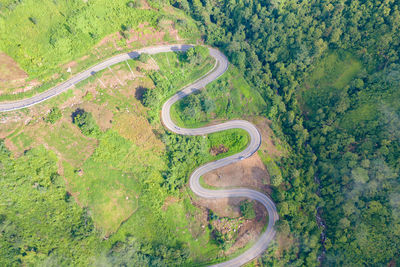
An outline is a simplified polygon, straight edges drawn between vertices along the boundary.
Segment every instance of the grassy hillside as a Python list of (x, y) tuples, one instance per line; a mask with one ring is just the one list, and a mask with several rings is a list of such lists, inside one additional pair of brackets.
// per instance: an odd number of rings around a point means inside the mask
[[(208, 57), (204, 57), (199, 64), (191, 64), (183, 54), (167, 53), (143, 60), (128, 60), (132, 73), (125, 62), (106, 70), (80, 85), (76, 88), (30, 109), (2, 114), (2, 119), (9, 121), (1, 126), (0, 134), (5, 138), (1, 145), (2, 190), (18, 186), (20, 198), (2, 194), (3, 201), (12, 201), (9, 207), (0, 206), (0, 222), (4, 226), (16, 224), (18, 228), (4, 228), (0, 241), (2, 249), (0, 260), (6, 265), (19, 262), (23, 264), (45, 264), (49, 262), (70, 265), (106, 263), (111, 265), (128, 263), (136, 265), (175, 264), (202, 264), (229, 256), (222, 245), (214, 240), (209, 224), (207, 210), (193, 205), (192, 195), (186, 187), (189, 174), (198, 166), (208, 161), (230, 155), (247, 146), (248, 136), (242, 131), (233, 130), (204, 137), (183, 137), (166, 132), (154, 114), (159, 114), (161, 101), (146, 101), (150, 91), (162, 101), (183, 85), (194, 80), (214, 66)], [(35, 211), (28, 216), (25, 224), (21, 224), (18, 213), (24, 209)], [(244, 221), (240, 218), (231, 218), (232, 225), (239, 225)], [(54, 218), (44, 226), (40, 219), (48, 216)], [(38, 231), (32, 236), (40, 236), (41, 240), (31, 239), (33, 230)], [(226, 149), (217, 153), (211, 151), (222, 146)], [(46, 208), (42, 207), (39, 201), (46, 202)], [(18, 230), (18, 242), (13, 238)], [(78, 253), (70, 253), (80, 248), (84, 248)], [(32, 171), (35, 175), (28, 175)]]
[[(21, 91), (26, 91), (25, 96), (39, 92), (71, 76), (67, 71), (70, 67), (73, 74), (78, 72), (100, 60), (112, 55), (137, 48), (146, 45), (165, 42), (177, 42), (178, 37), (188, 42), (195, 42), (200, 36), (194, 23), (181, 12), (168, 6), (156, 5), (149, 6), (146, 1), (127, 1), (123, 0), (113, 1), (105, 1), (101, 0), (89, 1), (76, 0), (70, 1), (35, 0), (21, 1), (8, 0), (0, 2), (0, 50), (13, 58), (16, 62), (29, 76), (25, 84), (8, 83), (0, 92), (2, 100), (16, 98), (15, 93)], [(34, 87), (29, 90), (25, 87)]]

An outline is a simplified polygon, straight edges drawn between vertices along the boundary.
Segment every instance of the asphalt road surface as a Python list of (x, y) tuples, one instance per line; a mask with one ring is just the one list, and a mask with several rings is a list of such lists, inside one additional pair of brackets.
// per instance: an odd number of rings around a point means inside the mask
[[(215, 80), (223, 74), (228, 69), (228, 59), (217, 49), (209, 48), (210, 54), (216, 61), (214, 68), (201, 78), (181, 90), (165, 102), (162, 108), (162, 121), (165, 127), (178, 134), (187, 135), (204, 135), (230, 129), (239, 128), (247, 131), (250, 137), (250, 142), (246, 149), (232, 156), (208, 163), (198, 168), (191, 174), (189, 182), (191, 190), (197, 195), (204, 198), (213, 199), (231, 197), (242, 197), (252, 199), (260, 202), (266, 209), (269, 215), (268, 226), (253, 246), (240, 255), (228, 261), (213, 266), (240, 266), (261, 255), (268, 246), (275, 235), (274, 224), (278, 220), (278, 216), (275, 205), (271, 199), (259, 191), (243, 188), (224, 190), (212, 190), (204, 188), (199, 184), (200, 177), (206, 173), (249, 157), (259, 149), (261, 142), (261, 135), (255, 126), (248, 121), (240, 120), (233, 120), (221, 124), (193, 129), (181, 128), (174, 123), (170, 116), (170, 109), (173, 104), (184, 97), (194, 92), (203, 88), (209, 83)], [(162, 46), (148, 47), (128, 53), (118, 55), (102, 62), (80, 73), (63, 83), (33, 97), (17, 101), (5, 102), (0, 103), (0, 112), (3, 112), (21, 109), (37, 104), (55, 96), (65, 91), (98, 72), (108, 67), (132, 58), (136, 58), (142, 53), (155, 54), (163, 52), (180, 51), (185, 51), (193, 46), (190, 45), (178, 45), (166, 45)]]

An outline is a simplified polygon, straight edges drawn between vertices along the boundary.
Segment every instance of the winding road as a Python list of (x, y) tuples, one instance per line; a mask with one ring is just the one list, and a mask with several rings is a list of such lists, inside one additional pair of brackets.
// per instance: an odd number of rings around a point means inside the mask
[[(259, 191), (245, 188), (241, 188), (225, 190), (212, 190), (204, 188), (200, 185), (200, 177), (206, 173), (249, 157), (259, 149), (261, 142), (261, 135), (255, 126), (248, 121), (240, 120), (233, 120), (221, 124), (193, 129), (181, 128), (174, 123), (170, 116), (170, 109), (173, 104), (184, 97), (194, 92), (203, 88), (209, 83), (215, 80), (223, 74), (228, 69), (228, 59), (218, 50), (213, 48), (209, 48), (210, 54), (216, 61), (214, 68), (198, 80), (184, 88), (169, 99), (163, 104), (161, 117), (164, 126), (174, 133), (185, 135), (204, 135), (230, 129), (239, 128), (247, 131), (250, 136), (250, 142), (246, 149), (232, 156), (208, 163), (198, 168), (191, 174), (189, 182), (191, 190), (200, 197), (212, 199), (231, 197), (240, 197), (252, 199), (260, 202), (266, 209), (268, 213), (268, 226), (253, 246), (238, 256), (228, 261), (213, 266), (240, 266), (259, 256), (268, 246), (275, 235), (274, 224), (278, 220), (278, 216), (275, 205), (271, 199)], [(121, 54), (106, 60), (80, 73), (63, 83), (33, 97), (16, 101), (0, 103), (0, 112), (10, 111), (25, 108), (37, 104), (55, 96), (67, 90), (81, 81), (108, 67), (132, 58), (136, 58), (142, 53), (155, 54), (163, 52), (180, 51), (185, 51), (193, 45), (176, 44), (178, 45), (167, 45), (143, 48), (129, 53)]]

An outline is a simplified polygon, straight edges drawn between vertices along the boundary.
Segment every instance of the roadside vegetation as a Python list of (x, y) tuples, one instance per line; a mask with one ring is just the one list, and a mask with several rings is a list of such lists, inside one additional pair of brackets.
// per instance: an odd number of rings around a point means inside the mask
[(253, 219), (255, 217), (254, 204), (254, 203), (247, 200), (243, 201), (242, 201), (240, 205), (240, 210), (242, 214), (245, 219)]
[(150, 71), (149, 76), (158, 90), (145, 90), (141, 98), (143, 104), (150, 109), (148, 112), (152, 122), (158, 123), (160, 120), (159, 112), (164, 102), (180, 89), (193, 82), (198, 78), (202, 76), (212, 69), (215, 64), (214, 59), (210, 56), (207, 48), (199, 46), (188, 49), (187, 53), (161, 53), (151, 56), (146, 57), (146, 62), (150, 61), (157, 64), (156, 71)]
[(206, 89), (188, 96), (174, 104), (171, 109), (171, 116), (180, 125), (187, 127), (195, 128), (206, 124), (214, 120), (225, 120), (237, 118), (244, 118), (262, 114), (266, 108), (265, 102), (259, 93), (255, 88), (250, 86), (248, 82), (240, 75), (238, 70), (235, 66), (230, 65), (228, 71), (217, 80), (206, 86)]

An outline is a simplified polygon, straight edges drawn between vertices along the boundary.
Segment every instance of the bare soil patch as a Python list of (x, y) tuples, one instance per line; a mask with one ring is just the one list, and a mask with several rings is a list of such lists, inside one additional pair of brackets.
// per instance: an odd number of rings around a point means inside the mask
[(251, 157), (218, 169), (208, 173), (203, 176), (204, 182), (210, 186), (219, 187), (246, 187), (270, 193), (271, 191), (269, 187), (270, 179), (269, 173), (257, 153)]
[(222, 144), (221, 144), (217, 147), (212, 147), (210, 150), (210, 154), (213, 156), (219, 155), (219, 154), (228, 152), (229, 148), (226, 147)]
[(240, 212), (239, 203), (244, 199), (242, 198), (230, 198), (212, 199), (208, 199), (198, 198), (193, 201), (194, 205), (195, 205), (206, 208), (211, 210), (219, 216), (222, 217), (236, 218), (241, 216)]
[(260, 149), (262, 152), (267, 153), (273, 158), (277, 158), (285, 155), (284, 151), (281, 150), (283, 149), (279, 149), (280, 143), (280, 141), (276, 138), (275, 137), (271, 128), (270, 127), (271, 122), (266, 118), (262, 117), (257, 117), (252, 119), (253, 122), (257, 127), (262, 137), (262, 143)]
[(107, 130), (107, 129), (111, 128), (113, 120), (113, 116), (114, 116), (112, 112), (106, 108), (100, 105), (95, 104), (91, 102), (85, 102), (81, 104), (80, 103), (79, 107), (86, 111), (91, 112), (96, 121), (96, 122), (103, 131)]
[(3, 82), (22, 80), (24, 81), (28, 77), (27, 73), (20, 68), (17, 63), (11, 57), (4, 53), (0, 52), (0, 83)]

